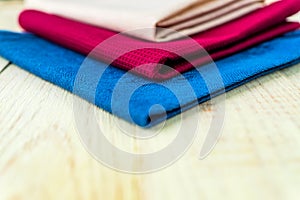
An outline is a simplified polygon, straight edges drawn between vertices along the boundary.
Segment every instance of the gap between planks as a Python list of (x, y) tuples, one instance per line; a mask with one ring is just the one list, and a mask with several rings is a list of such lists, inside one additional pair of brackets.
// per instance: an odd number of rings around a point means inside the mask
[(8, 68), (12, 63), (10, 61), (3, 59), (5, 58), (0, 57), (0, 74)]

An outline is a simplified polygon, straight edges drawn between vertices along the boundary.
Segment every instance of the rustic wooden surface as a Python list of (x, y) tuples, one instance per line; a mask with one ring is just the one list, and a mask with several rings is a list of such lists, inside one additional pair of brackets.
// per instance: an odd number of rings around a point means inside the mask
[[(0, 200), (35, 199), (65, 199), (130, 200), (163, 200), (167, 199), (178, 200), (186, 199), (190, 200), (209, 199), (270, 199), (274, 200), (299, 199), (300, 175), (300, 65), (285, 69), (251, 82), (228, 93), (226, 97), (226, 117), (222, 136), (214, 150), (206, 159), (201, 161), (196, 160), (204, 137), (199, 136), (188, 152), (177, 162), (171, 166), (156, 173), (144, 175), (133, 175), (119, 173), (103, 166), (93, 159), (85, 150), (81, 144), (74, 123), (72, 106), (73, 95), (26, 72), (0, 57)], [(16, 19), (17, 14), (22, 8), (20, 3), (0, 2), (0, 29), (18, 30)], [(204, 121), (209, 122), (210, 117), (209, 102), (199, 106)], [(97, 108), (98, 115), (112, 120), (112, 116)], [(109, 127), (112, 134), (118, 131), (116, 127)], [(167, 129), (163, 135), (170, 135)]]

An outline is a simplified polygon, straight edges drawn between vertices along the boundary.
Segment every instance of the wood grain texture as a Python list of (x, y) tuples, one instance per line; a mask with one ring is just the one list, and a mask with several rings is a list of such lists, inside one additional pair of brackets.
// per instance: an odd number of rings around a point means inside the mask
[[(91, 157), (84, 148), (77, 133), (73, 113), (73, 95), (13, 65), (9, 65), (0, 75), (0, 200), (35, 199), (56, 199), (137, 200), (163, 200), (167, 199), (178, 200), (186, 199), (190, 200), (209, 199), (248, 199), (299, 200), (300, 171), (300, 65), (289, 68), (258, 79), (227, 93), (226, 98), (226, 117), (221, 138), (212, 153), (205, 159), (201, 161), (197, 159), (203, 140), (211, 118), (211, 106), (209, 102), (200, 105), (202, 124), (198, 136), (189, 151), (177, 162), (168, 168), (152, 174), (142, 175), (123, 174), (105, 167)], [(133, 150), (131, 141), (124, 140), (116, 126), (110, 126), (104, 127), (111, 135), (113, 143), (134, 152), (150, 151), (167, 143), (173, 137), (172, 128), (180, 119), (176, 117), (170, 120), (170, 128), (159, 135), (158, 142), (154, 144), (138, 143)], [(117, 118), (83, 101), (81, 102), (93, 109), (103, 122), (113, 121)], [(0, 59), (0, 70), (9, 63), (4, 60)], [(141, 130), (136, 127), (132, 127), (136, 132)]]

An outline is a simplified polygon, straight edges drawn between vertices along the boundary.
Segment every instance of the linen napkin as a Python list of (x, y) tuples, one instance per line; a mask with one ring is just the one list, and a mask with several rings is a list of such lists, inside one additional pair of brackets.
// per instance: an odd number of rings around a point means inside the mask
[[(296, 29), (299, 27), (299, 23), (289, 23), (285, 22), (286, 18), (294, 14), (300, 10), (299, 0), (283, 0), (253, 12), (236, 20), (199, 34), (192, 36), (192, 39), (183, 39), (175, 41), (159, 43), (148, 42), (129, 37), (125, 35), (120, 36), (112, 42), (106, 42), (118, 33), (109, 30), (97, 27), (38, 11), (30, 10), (24, 11), (20, 16), (20, 25), (26, 30), (68, 48), (87, 55), (97, 46), (104, 43), (93, 56), (104, 62), (109, 63), (113, 62), (114, 66), (130, 71), (151, 79), (162, 80), (170, 78), (179, 73), (187, 71), (195, 66), (201, 65), (211, 59), (202, 51), (207, 51), (213, 59), (219, 59), (277, 36)], [(127, 48), (137, 49), (121, 56), (118, 55), (120, 51)], [(164, 64), (165, 64), (176, 70), (165, 70)], [(164, 50), (166, 49), (175, 49), (176, 53)], [(189, 62), (182, 58), (183, 56), (190, 57)], [(150, 44), (151, 48), (144, 48)], [(195, 43), (200, 44), (195, 47)], [(203, 47), (203, 49), (199, 48), (199, 45)]]
[(264, 0), (174, 0), (153, 0), (149, 1), (131, 0), (91, 0), (87, 1), (83, 0), (27, 0), (27, 8), (39, 10), (51, 13), (109, 29), (119, 32), (142, 28), (152, 28), (151, 31), (143, 33), (132, 32), (134, 36), (153, 41), (168, 41), (181, 36), (170, 31), (159, 29), (155, 29), (161, 27), (175, 30), (187, 35), (194, 34), (217, 26), (242, 16), (264, 6)]
[[(220, 84), (214, 84), (220, 81), (215, 74), (214, 69), (211, 64), (200, 67), (201, 74), (195, 69), (189, 71), (184, 74), (160, 83), (143, 78), (114, 67), (109, 66), (106, 70), (106, 64), (91, 59), (88, 66), (75, 91), (74, 85), (81, 66), (85, 59), (82, 55), (54, 44), (31, 34), (0, 31), (0, 55), (26, 70), (50, 82), (78, 95), (105, 110), (112, 113), (112, 95), (118, 84), (119, 92), (115, 103), (116, 108), (114, 114), (128, 121), (143, 127), (149, 127), (164, 121), (163, 113), (166, 112), (168, 119), (202, 102), (209, 100), (210, 94), (220, 90)], [(300, 62), (300, 30), (297, 30), (224, 59), (215, 62), (227, 92), (258, 77), (286, 67), (291, 66)], [(125, 100), (128, 93), (128, 89), (138, 87), (131, 96), (129, 103)], [(105, 69), (97, 86), (95, 91), (92, 86), (104, 69)], [(157, 104), (161, 105), (164, 109), (157, 109), (152, 112), (148, 112), (152, 106)], [(209, 79), (214, 88), (209, 91), (204, 77)], [(188, 92), (186, 82), (194, 89), (193, 94)], [(123, 109), (128, 107), (130, 115)], [(174, 88), (170, 91), (168, 88)]]

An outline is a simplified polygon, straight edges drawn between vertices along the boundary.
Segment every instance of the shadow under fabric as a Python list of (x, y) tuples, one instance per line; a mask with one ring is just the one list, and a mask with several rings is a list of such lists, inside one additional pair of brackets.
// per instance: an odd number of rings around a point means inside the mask
[[(127, 71), (110, 66), (106, 68), (106, 64), (96, 61), (91, 61), (91, 65), (81, 83), (76, 94), (109, 112), (112, 112), (111, 104), (113, 91), (120, 78), (124, 79), (117, 86), (124, 90), (118, 94), (117, 102), (115, 102), (116, 110), (114, 114), (130, 122), (143, 127), (151, 127), (161, 122), (165, 119), (161, 114), (166, 111), (168, 119), (179, 113), (210, 99), (210, 92), (217, 92), (220, 88), (216, 87), (209, 92), (205, 84), (205, 81), (196, 69), (183, 73), (182, 76), (178, 76), (163, 82), (159, 85), (155, 82), (126, 72)], [(54, 44), (31, 34), (0, 31), (0, 55), (22, 68), (42, 78), (73, 93), (75, 80), (79, 69), (84, 61), (85, 57), (77, 53)], [(297, 30), (237, 54), (221, 60), (215, 63), (223, 80), (226, 91), (231, 90), (258, 77), (272, 72), (276, 70), (291, 66), (300, 62), (300, 30)], [(211, 79), (212, 82), (220, 80), (214, 80), (213, 69), (209, 64), (198, 68), (204, 74)], [(127, 92), (126, 88), (133, 88), (142, 84), (131, 96), (129, 104), (123, 99)], [(187, 80), (194, 91), (197, 99), (192, 99), (193, 95), (186, 94), (184, 84)], [(158, 109), (151, 113), (156, 118), (150, 118), (148, 109), (157, 104), (161, 105), (165, 110)], [(170, 87), (176, 89), (178, 93), (182, 95), (183, 101), (179, 102), (171, 91), (166, 88)], [(94, 80), (98, 80), (100, 71), (104, 71), (98, 84), (95, 92), (90, 86)], [(124, 111), (127, 106), (129, 108), (130, 116)]]

